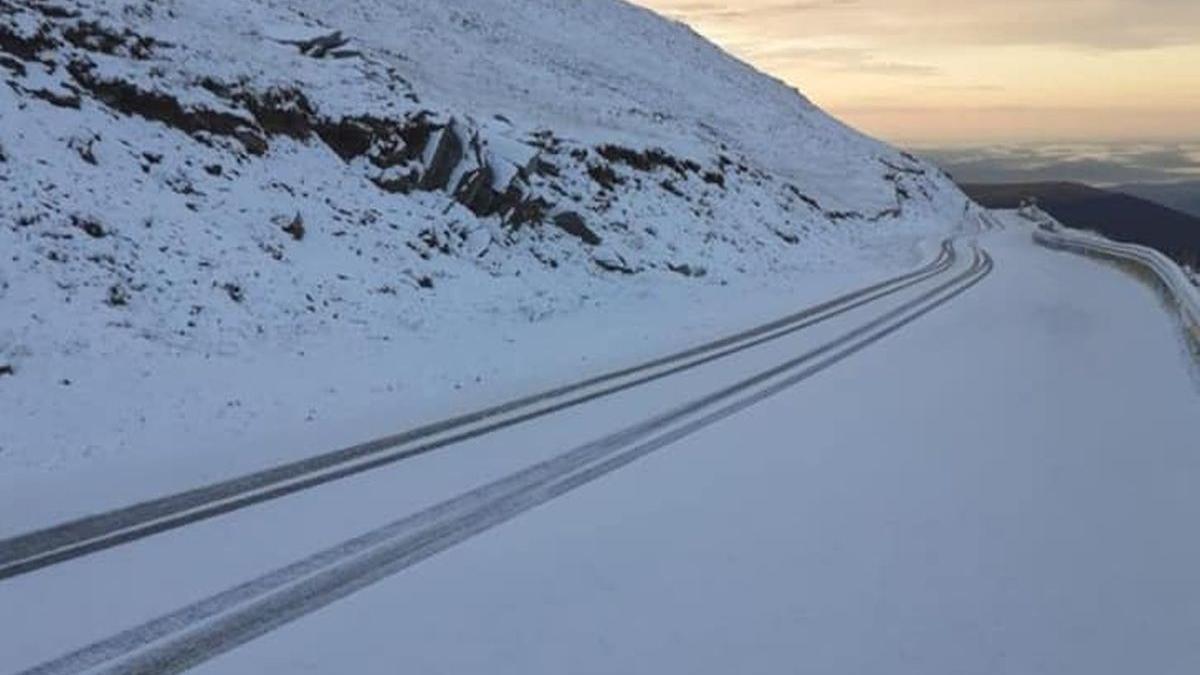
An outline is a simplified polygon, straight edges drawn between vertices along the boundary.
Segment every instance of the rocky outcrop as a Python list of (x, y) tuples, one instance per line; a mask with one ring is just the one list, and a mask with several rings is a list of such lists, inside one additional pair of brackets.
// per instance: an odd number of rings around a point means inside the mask
[(571, 211), (566, 211), (555, 216), (553, 220), (554, 225), (565, 232), (573, 236), (578, 238), (588, 245), (595, 246), (601, 244), (601, 239), (595, 232), (588, 228), (583, 218), (578, 213)]

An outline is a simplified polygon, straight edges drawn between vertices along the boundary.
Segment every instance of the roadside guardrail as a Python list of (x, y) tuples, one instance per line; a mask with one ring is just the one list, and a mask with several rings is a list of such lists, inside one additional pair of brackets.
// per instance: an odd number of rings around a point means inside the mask
[(1200, 357), (1200, 289), (1195, 285), (1186, 271), (1164, 254), (1145, 246), (1116, 242), (1093, 233), (1067, 230), (1050, 219), (1039, 214), (1026, 214), (1038, 224), (1033, 234), (1034, 242), (1052, 249), (1074, 252), (1079, 254), (1138, 265), (1151, 273), (1178, 312), (1191, 341), (1194, 352)]

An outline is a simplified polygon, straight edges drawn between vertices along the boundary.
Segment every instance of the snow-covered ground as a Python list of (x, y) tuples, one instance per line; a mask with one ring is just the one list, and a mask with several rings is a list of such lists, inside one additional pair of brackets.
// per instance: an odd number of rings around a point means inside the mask
[[(0, 12), (0, 273), (0, 366), (14, 371), (0, 376), (0, 479), (13, 481), (147, 455), (194, 474), (249, 453), (248, 464), (350, 440), (576, 375), (581, 362), (617, 362), (687, 342), (788, 303), (788, 288), (819, 289), (913, 263), (915, 245), (978, 221), (978, 212), (939, 170), (843, 127), (795, 91), (729, 57), (686, 28), (624, 3), (490, 0), (67, 1), (2, 0)], [(751, 306), (731, 299), (767, 296)]]
[(1178, 328), (1147, 289), (1112, 267), (1034, 247), (1019, 220), (1012, 230), (982, 238), (998, 268), (979, 288), (867, 352), (774, 399), (323, 611), (212, 662), (197, 672), (391, 672), (398, 663), (420, 672), (728, 673), (824, 672), (1073, 674), (1188, 673), (1200, 668), (1200, 542), (1189, 534), (1200, 511), (1200, 461), (1195, 434), (1200, 398), (1185, 366)]
[[(1197, 380), (1178, 327), (1150, 290), (1114, 267), (1033, 246), (1027, 220), (979, 211), (935, 167), (844, 128), (795, 91), (727, 56), (683, 26), (611, 0), (158, 0), (0, 0), (0, 460), (0, 538), (373, 438), (679, 350), (797, 310), (933, 259), (944, 237), (959, 239), (954, 268), (815, 325), (664, 378), (429, 453), (0, 580), (0, 670), (28, 667), (195, 602), (546, 460), (594, 439), (613, 439), (657, 415), (814, 349), (834, 350), (950, 275), (990, 269), (968, 253), (975, 234), (996, 268), (969, 292), (809, 379), (518, 516), (322, 609), (291, 604), (256, 617), (289, 624), (201, 665), (210, 672), (848, 672), (1191, 673), (1200, 669), (1200, 543), (1188, 534), (1200, 509)], [(483, 500), (467, 515), (486, 520), (499, 503)]]
[[(1194, 431), (1200, 400), (1178, 324), (1159, 304), (1154, 291), (1111, 265), (1033, 245), (1028, 222), (1008, 216), (1008, 229), (982, 234), (978, 242), (995, 260), (994, 271), (970, 291), (831, 368), (632, 463), (201, 665), (197, 672), (516, 672), (1005, 672), (1095, 675), (1141, 672), (1188, 673), (1200, 666), (1194, 635), (1200, 627), (1200, 543), (1188, 535), (1200, 506)], [(14, 667), (28, 666), (208, 596), (668, 408), (827, 341), (902, 301), (894, 299), (861, 307), (830, 322), (693, 371), (406, 462), (1, 582), (0, 605), (23, 618), (0, 636), (0, 650)]]

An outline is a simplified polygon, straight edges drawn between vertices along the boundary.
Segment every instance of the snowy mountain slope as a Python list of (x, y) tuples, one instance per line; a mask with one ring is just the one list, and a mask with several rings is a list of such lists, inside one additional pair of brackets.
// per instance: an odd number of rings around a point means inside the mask
[(526, 321), (588, 307), (601, 312), (633, 294), (684, 284), (702, 289), (864, 264), (918, 239), (975, 222), (975, 208), (939, 171), (837, 124), (794, 91), (732, 59), (684, 27), (620, 2), (296, 0), (0, 1), (0, 312), (0, 364), (15, 372), (0, 379), (0, 397), (12, 416), (41, 414), (5, 427), (0, 446), (29, 458), (31, 439), (71, 445), (79, 435), (49, 436), (59, 392), (99, 368), (98, 392), (119, 381), (148, 407), (166, 385), (145, 383), (145, 375), (181, 358), (202, 356), (210, 374), (244, 372), (245, 364), (331, 344), (348, 361), (368, 342)]

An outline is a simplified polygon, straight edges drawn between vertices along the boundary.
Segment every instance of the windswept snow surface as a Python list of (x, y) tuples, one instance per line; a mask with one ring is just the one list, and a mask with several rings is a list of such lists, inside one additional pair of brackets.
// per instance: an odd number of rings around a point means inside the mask
[[(34, 485), (68, 471), (153, 472), (151, 463), (196, 480), (348, 442), (690, 343), (915, 262), (918, 247), (978, 221), (980, 215), (940, 171), (839, 125), (793, 90), (737, 62), (682, 26), (618, 1), (178, 0), (147, 2), (0, 0), (0, 311), (0, 380), (0, 484)], [(201, 454), (220, 461), (186, 463)]]
[(1194, 436), (1200, 398), (1186, 367), (1178, 327), (1157, 303), (1155, 293), (1115, 267), (1033, 246), (1029, 224), (1013, 216), (1008, 230), (980, 237), (998, 264), (986, 283), (874, 347), (797, 387), (200, 667), (198, 673), (298, 672), (547, 673), (1021, 673), (1025, 675), (1182, 674), (1200, 670), (1200, 540), (1192, 535), (1200, 508), (1200, 458)]

